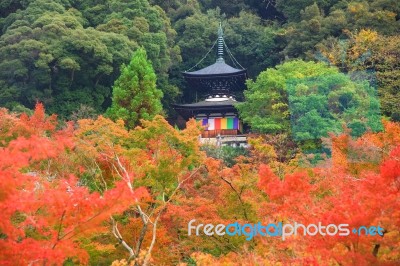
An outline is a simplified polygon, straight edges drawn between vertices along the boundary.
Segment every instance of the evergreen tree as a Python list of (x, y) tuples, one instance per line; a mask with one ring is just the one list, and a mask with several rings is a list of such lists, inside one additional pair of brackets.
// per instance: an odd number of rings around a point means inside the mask
[(162, 91), (156, 88), (156, 76), (151, 63), (147, 58), (147, 54), (144, 48), (139, 48), (134, 54), (128, 66), (124, 65), (123, 64), (120, 77), (115, 82), (113, 88), (112, 105), (107, 111), (107, 115), (114, 119), (123, 119), (127, 128), (132, 128), (139, 124), (140, 119), (150, 120), (156, 115), (161, 113), (162, 109), (161, 99), (163, 95)]

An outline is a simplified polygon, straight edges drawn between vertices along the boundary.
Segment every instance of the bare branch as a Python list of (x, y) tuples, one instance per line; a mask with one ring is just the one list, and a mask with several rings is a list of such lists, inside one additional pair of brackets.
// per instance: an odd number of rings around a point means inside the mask
[(147, 231), (148, 227), (148, 223), (144, 223), (144, 224), (142, 228), (141, 232), (139, 236), (139, 238), (137, 242), (136, 248), (136, 252), (138, 255), (140, 250), (145, 237), (145, 235)]
[(123, 172), (124, 174), (123, 178), (124, 178), (131, 192), (133, 193), (133, 188), (131, 183), (131, 179), (129, 174), (125, 167), (122, 164), (120, 160), (118, 155), (116, 154), (115, 153), (115, 157), (119, 167)]
[(145, 258), (143, 264), (143, 266), (147, 266), (150, 260), (152, 250), (154, 246), (156, 239), (156, 235), (157, 225), (158, 221), (161, 216), (162, 211), (160, 211), (157, 216), (153, 224), (152, 239), (151, 243), (146, 253)]
[[(113, 222), (113, 233), (114, 235), (130, 253), (130, 259), (136, 257), (140, 252), (141, 247), (148, 229), (148, 225), (150, 222), (153, 226), (152, 233), (152, 240), (150, 245), (146, 253), (143, 265), (148, 265), (149, 261), (150, 261), (151, 253), (156, 241), (157, 225), (162, 213), (166, 208), (168, 204), (172, 201), (173, 197), (178, 191), (181, 188), (182, 184), (194, 176), (199, 170), (203, 166), (200, 166), (187, 177), (178, 183), (177, 187), (174, 190), (169, 197), (167, 201), (165, 201), (165, 196), (163, 193), (163, 204), (159, 210), (156, 219), (152, 223), (151, 218), (157, 208), (155, 208), (151, 211), (149, 215), (144, 212), (138, 204), (136, 207), (143, 224), (143, 226), (137, 242), (135, 252), (123, 239), (119, 232), (115, 221), (111, 218)], [(118, 155), (115, 153), (114, 158), (118, 167), (122, 172), (122, 174), (114, 164), (113, 166), (119, 176), (125, 180), (131, 192), (133, 193), (133, 189), (130, 176), (128, 172), (122, 163)]]
[(123, 240), (122, 236), (119, 231), (117, 226), (117, 222), (114, 220), (112, 216), (110, 216), (110, 218), (112, 222), (112, 232), (113, 234), (119, 241), (128, 251), (130, 255), (129, 260), (134, 257), (135, 257), (135, 253), (131, 247)]

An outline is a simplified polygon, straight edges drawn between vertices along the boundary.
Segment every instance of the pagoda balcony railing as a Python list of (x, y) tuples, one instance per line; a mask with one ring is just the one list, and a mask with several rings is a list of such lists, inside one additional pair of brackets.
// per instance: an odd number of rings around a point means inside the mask
[(199, 140), (201, 144), (206, 145), (214, 145), (218, 147), (223, 146), (239, 147), (243, 147), (247, 148), (248, 146), (247, 139), (247, 135), (243, 135), (242, 134), (238, 135), (222, 135), (212, 138), (206, 138), (200, 137)]
[(205, 130), (201, 133), (201, 137), (204, 138), (215, 138), (218, 136), (236, 136), (240, 134), (241, 134), (239, 130), (235, 129), (220, 129), (216, 130)]

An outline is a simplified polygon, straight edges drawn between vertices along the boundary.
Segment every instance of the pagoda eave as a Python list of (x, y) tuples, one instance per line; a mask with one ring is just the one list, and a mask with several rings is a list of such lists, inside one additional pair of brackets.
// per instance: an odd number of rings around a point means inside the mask
[(209, 74), (196, 74), (188, 72), (182, 72), (183, 76), (188, 79), (198, 79), (207, 78), (205, 79), (212, 78), (225, 78), (238, 77), (240, 76), (244, 78), (245, 80), (247, 77), (247, 70), (241, 70), (241, 71), (233, 73), (227, 73)]
[(175, 104), (174, 103), (173, 108), (185, 118), (188, 118), (201, 114), (207, 115), (215, 113), (219, 113), (223, 115), (229, 113), (237, 113), (237, 110), (234, 105), (240, 102), (232, 101), (227, 101), (226, 103), (220, 102), (212, 102), (202, 101), (204, 102), (200, 102), (191, 104)]

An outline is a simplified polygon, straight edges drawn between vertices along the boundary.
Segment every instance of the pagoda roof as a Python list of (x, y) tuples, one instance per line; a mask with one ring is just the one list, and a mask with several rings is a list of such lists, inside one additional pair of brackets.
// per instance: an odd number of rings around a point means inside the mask
[(225, 113), (228, 112), (233, 112), (233, 113), (237, 112), (235, 106), (238, 102), (232, 99), (221, 101), (201, 101), (196, 103), (188, 104), (174, 104), (173, 106), (175, 110), (179, 113), (186, 119), (196, 116), (197, 114), (219, 112)]
[(246, 74), (246, 69), (237, 69), (225, 63), (224, 60), (217, 60), (216, 63), (199, 70), (190, 72), (183, 72), (183, 75), (187, 77), (187, 78), (194, 77), (194, 78), (198, 77), (202, 77), (223, 76), (232, 76)]
[(229, 100), (219, 101), (206, 101), (208, 100), (197, 102), (198, 103), (186, 104), (177, 104), (175, 105), (176, 109), (200, 109), (204, 108), (209, 109), (218, 109), (226, 107), (232, 107), (239, 102), (236, 101), (232, 99), (227, 99)]

